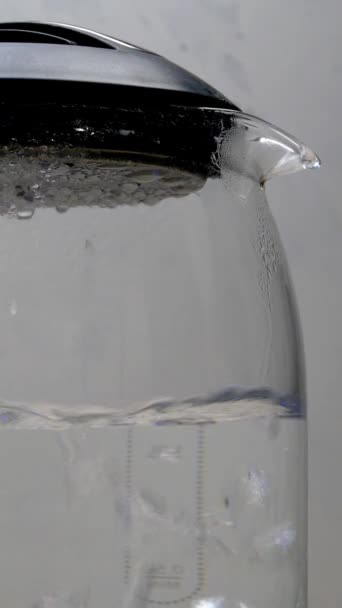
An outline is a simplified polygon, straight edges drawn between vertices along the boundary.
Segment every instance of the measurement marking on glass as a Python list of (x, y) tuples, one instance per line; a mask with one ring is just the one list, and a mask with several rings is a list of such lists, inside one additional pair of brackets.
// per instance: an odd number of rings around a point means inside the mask
[[(133, 580), (142, 579), (138, 586), (140, 599), (147, 605), (171, 605), (180, 604), (196, 597), (203, 587), (205, 576), (203, 513), (204, 495), (204, 475), (205, 429), (203, 424), (196, 427), (148, 427), (127, 430), (126, 483), (126, 489), (130, 520), (130, 527), (124, 563), (125, 579), (126, 585), (131, 585)], [(178, 453), (178, 459), (167, 459), (162, 456), (167, 452), (160, 449), (160, 442), (172, 453)], [(159, 449), (152, 449), (157, 438)], [(156, 455), (151, 459), (151, 453)]]
[[(126, 507), (128, 510), (128, 520), (130, 524), (131, 522), (132, 496), (132, 469), (133, 447), (133, 428), (129, 428), (127, 431), (127, 443), (126, 466), (125, 476), (126, 478)], [(128, 584), (130, 577), (131, 564), (131, 560), (130, 545), (127, 546), (125, 550), (124, 565), (124, 579), (126, 584)], [(130, 534), (130, 529), (127, 533)]]

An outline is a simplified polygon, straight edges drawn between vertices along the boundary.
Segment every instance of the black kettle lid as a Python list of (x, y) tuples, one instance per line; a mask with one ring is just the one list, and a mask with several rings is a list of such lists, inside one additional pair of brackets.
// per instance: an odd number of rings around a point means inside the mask
[(13, 22), (0, 24), (0, 80), (6, 83), (6, 87), (2, 86), (0, 93), (0, 102), (12, 96), (25, 94), (28, 98), (37, 97), (46, 100), (50, 97), (55, 101), (68, 102), (78, 97), (87, 103), (95, 100), (98, 105), (124, 98), (134, 102), (146, 99), (151, 102), (193, 106), (207, 106), (237, 110), (238, 108), (217, 90), (191, 73), (159, 55), (120, 40), (82, 28), (58, 23), (38, 22)]

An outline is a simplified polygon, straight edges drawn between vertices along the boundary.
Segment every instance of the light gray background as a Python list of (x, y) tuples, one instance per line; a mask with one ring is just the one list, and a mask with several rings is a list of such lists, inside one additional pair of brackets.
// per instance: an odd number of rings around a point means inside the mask
[(29, 19), (63, 21), (98, 30), (159, 52), (203, 77), (246, 110), (273, 122), (296, 135), (320, 154), (324, 167), (318, 172), (275, 180), (269, 187), (269, 199), (287, 251), (298, 298), (304, 334), (307, 363), (309, 409), (309, 559), (309, 608), (340, 608), (342, 593), (342, 476), (341, 472), (342, 446), (339, 440), (342, 429), (342, 418), (339, 389), (342, 355), (342, 295), (340, 263), (342, 259), (342, 212), (340, 198), (342, 126), (340, 116), (342, 96), (342, 4), (335, 0), (291, 0), (170, 0), (37, 0), (1, 0), (0, 20)]

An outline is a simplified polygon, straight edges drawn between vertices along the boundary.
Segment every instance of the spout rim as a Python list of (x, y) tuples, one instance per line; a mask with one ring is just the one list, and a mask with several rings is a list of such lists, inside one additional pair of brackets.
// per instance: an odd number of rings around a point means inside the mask
[(318, 169), (321, 165), (321, 160), (315, 152), (297, 138), (271, 123), (250, 114), (229, 109), (209, 108), (203, 108), (231, 117), (232, 128), (222, 135), (220, 155), (224, 160), (225, 167), (245, 174), (263, 185), (273, 176), (288, 174), (308, 169)]

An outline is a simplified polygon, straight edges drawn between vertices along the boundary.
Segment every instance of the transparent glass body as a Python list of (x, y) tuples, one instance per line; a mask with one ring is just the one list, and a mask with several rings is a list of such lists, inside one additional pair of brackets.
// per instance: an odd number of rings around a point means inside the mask
[[(265, 183), (271, 175), (319, 165), (318, 159), (308, 149), (280, 131), (252, 117), (232, 113), (232, 124), (216, 138), (208, 172), (187, 168), (163, 155), (113, 152), (105, 155), (75, 148), (62, 148), (40, 142), (29, 148), (16, 144), (3, 149), (0, 159), (0, 262), (1, 284), (0, 313), (0, 419), (1, 555), (0, 596), (2, 605), (35, 608), (86, 608), (172, 606), (203, 608), (300, 608), (305, 607), (306, 566), (306, 437), (301, 344), (291, 286), (281, 244), (265, 198)], [(227, 111), (208, 110), (218, 124)], [(89, 125), (77, 122), (75, 129), (86, 131)]]

